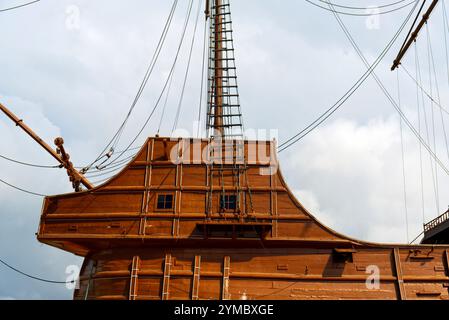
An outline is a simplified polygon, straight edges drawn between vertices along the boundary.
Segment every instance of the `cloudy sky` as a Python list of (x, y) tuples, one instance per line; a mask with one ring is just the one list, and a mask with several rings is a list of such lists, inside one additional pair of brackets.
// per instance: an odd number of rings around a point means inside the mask
[[(62, 136), (76, 166), (83, 166), (93, 161), (117, 129), (129, 109), (156, 46), (172, 2), (165, 0), (89, 0), (43, 0), (30, 6), (0, 13), (0, 101), (21, 117), (43, 138), (50, 143), (58, 136)], [(423, 223), (437, 216), (449, 203), (444, 196), (449, 190), (449, 180), (441, 168), (435, 171), (429, 155), (405, 125), (401, 128), (398, 114), (371, 78), (325, 123), (297, 144), (280, 155), (282, 172), (302, 203), (320, 220), (337, 231), (359, 239), (382, 242), (407, 242), (421, 232)], [(344, 94), (366, 69), (339, 27), (333, 15), (302, 0), (233, 0), (232, 4), (239, 83), (245, 126), (252, 129), (277, 130), (279, 142), (284, 141), (306, 126)], [(81, 265), (81, 258), (38, 243), (35, 237), (43, 198), (25, 194), (0, 183), (0, 258), (28, 273), (52, 280), (65, 280), (67, 265)], [(401, 106), (413, 125), (432, 146), (443, 163), (449, 165), (445, 134), (448, 115), (422, 96), (418, 110), (416, 84), (400, 69), (399, 74)], [(424, 30), (416, 46), (421, 65), (423, 87), (437, 99), (439, 93), (442, 106), (449, 105), (449, 98), (442, 9), (439, 5), (429, 25), (429, 38)], [(136, 134), (154, 105), (172, 64), (186, 14), (188, 0), (181, 0), (165, 44), (151, 79), (128, 124), (118, 147), (123, 149)], [(412, 7), (376, 17), (341, 16), (368, 60), (373, 61), (397, 31)], [(0, 179), (37, 193), (56, 194), (72, 190), (62, 170), (23, 167), (0, 158)], [(60, 285), (48, 284), (26, 278), (0, 265), (0, 299), (71, 299), (73, 292)], [(54, 165), (52, 158), (4, 116), (0, 116), (0, 155), (35, 164)], [(203, 16), (200, 17), (191, 66), (178, 127), (190, 133), (193, 129), (199, 107)], [(198, 2), (194, 0), (192, 17), (178, 63), (160, 134), (170, 136), (180, 95)], [(394, 98), (398, 101), (397, 74), (388, 70), (405, 36), (407, 28), (375, 71)], [(135, 145), (157, 132), (162, 113), (159, 107)], [(337, 4), (363, 7), (388, 4), (391, 0), (334, 0)], [(415, 52), (413, 47), (403, 64), (415, 75)], [(401, 131), (403, 137), (407, 207), (404, 200)], [(0, 10), (23, 3), (18, 0), (0, 0)], [(436, 65), (436, 75), (429, 71), (429, 42)], [(421, 188), (421, 160), (423, 174)]]

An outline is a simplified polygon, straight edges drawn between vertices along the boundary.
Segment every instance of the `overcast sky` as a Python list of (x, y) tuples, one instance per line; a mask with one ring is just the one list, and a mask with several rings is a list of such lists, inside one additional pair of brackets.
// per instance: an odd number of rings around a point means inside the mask
[[(11, 11), (0, 12), (0, 101), (18, 115), (50, 144), (56, 136), (64, 136), (66, 147), (77, 167), (87, 164), (97, 156), (123, 120), (136, 93), (157, 43), (172, 2), (165, 0), (89, 0), (43, 0), (36, 4)], [(382, 242), (406, 242), (421, 233), (423, 221), (428, 221), (447, 209), (448, 178), (440, 168), (435, 174), (425, 149), (421, 148), (424, 194), (421, 189), (420, 146), (411, 131), (403, 124), (403, 136), (408, 220), (405, 215), (400, 124), (398, 115), (373, 80), (369, 79), (329, 120), (293, 147), (280, 154), (282, 172), (299, 199), (319, 220), (341, 233), (364, 240)], [(232, 4), (236, 53), (242, 109), (246, 128), (278, 130), (280, 143), (306, 126), (344, 94), (366, 69), (339, 27), (333, 15), (302, 0), (233, 0)], [(42, 198), (25, 194), (0, 183), (0, 258), (28, 273), (52, 280), (65, 280), (67, 265), (81, 265), (81, 258), (38, 243), (35, 236), (41, 211)], [(125, 130), (119, 149), (126, 147), (152, 109), (169, 71), (179, 39), (188, 1), (180, 0), (167, 41), (152, 77)], [(401, 106), (411, 122), (433, 146), (433, 131), (435, 135), (436, 153), (445, 165), (449, 163), (444, 134), (448, 117), (424, 97), (426, 118), (422, 109), (418, 118), (415, 85), (401, 69), (399, 75)], [(410, 10), (410, 6), (389, 14), (373, 17), (341, 16), (365, 55), (372, 63), (396, 32)], [(442, 106), (449, 105), (449, 97), (442, 18), (443, 10), (439, 4), (429, 25), (431, 43), (437, 71), (430, 90), (426, 31), (420, 35), (417, 52), (421, 63), (424, 87), (436, 97), (439, 92)], [(0, 159), (0, 179), (37, 193), (56, 194), (72, 191), (64, 170), (28, 168)], [(73, 292), (60, 285), (48, 284), (26, 278), (0, 265), (0, 299), (71, 299)], [(22, 161), (48, 165), (55, 165), (51, 157), (4, 116), (0, 115), (0, 154)], [(181, 110), (179, 128), (192, 132), (199, 106), (203, 17), (201, 17), (186, 91)], [(189, 30), (177, 64), (173, 83), (160, 135), (170, 135), (181, 91), (193, 26), (189, 24)], [(408, 26), (376, 71), (394, 98), (398, 99), (397, 74), (390, 71), (390, 66), (404, 38)], [(136, 145), (157, 132), (162, 110), (158, 108)], [(337, 4), (364, 6), (387, 4), (391, 0), (334, 0)], [(414, 48), (405, 56), (404, 65), (415, 75), (415, 57)], [(18, 0), (0, 0), (0, 10), (23, 3)], [(193, 23), (199, 0), (194, 0)], [(438, 189), (433, 181), (438, 178)]]

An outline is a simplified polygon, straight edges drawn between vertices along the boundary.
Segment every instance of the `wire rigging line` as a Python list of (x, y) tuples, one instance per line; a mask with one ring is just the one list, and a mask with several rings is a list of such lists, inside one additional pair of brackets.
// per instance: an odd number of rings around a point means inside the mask
[(423, 231), (425, 230), (421, 231), (421, 233), (416, 236), (413, 240), (409, 242), (409, 244), (413, 244), (421, 235), (423, 235), (425, 231)]
[[(404, 143), (403, 128), (402, 119), (400, 116), (399, 119), (400, 132), (401, 150), (402, 171), (403, 189), (404, 205), (405, 211), (406, 233), (407, 244), (409, 241), (409, 226), (408, 214), (407, 195), (406, 182), (405, 159), (405, 155), (404, 157), (405, 151)], [(398, 105), (400, 109), (402, 109), (401, 96), (399, 76), (399, 71), (398, 69), (396, 73), (397, 75), (397, 81), (398, 101)]]
[(201, 77), (200, 94), (198, 110), (198, 116), (197, 120), (198, 124), (197, 133), (197, 138), (200, 138), (201, 124), (201, 119), (203, 102), (204, 88), (206, 73), (205, 68), (206, 64), (207, 46), (208, 43), (207, 38), (207, 34), (208, 26), (207, 19), (204, 20), (203, 41), (202, 62)]
[[(427, 49), (428, 59), (428, 69), (430, 89), (430, 94), (433, 95), (433, 84), (432, 73), (431, 60), (432, 54), (428, 24), (426, 24)], [(436, 161), (434, 161), (435, 173), (435, 181), (436, 203), (437, 215), (440, 211), (439, 204), (439, 186), (438, 173), (438, 169)], [(435, 119), (433, 106), (433, 102), (431, 102), (431, 108), (432, 130), (432, 137), (433, 147), (436, 153), (436, 146), (435, 123)]]
[(444, 36), (445, 52), (446, 68), (448, 83), (449, 85), (449, 57), (448, 42), (447, 38), (448, 30), (447, 30), (449, 27), (447, 13), (445, 4), (443, 0), (442, 3), (442, 8), (443, 24)]
[(407, 24), (416, 8), (417, 4), (410, 10), (410, 11), (406, 18), (392, 38), (376, 59), (372, 64), (369, 69), (365, 71), (359, 79), (329, 108), (311, 123), (299, 132), (278, 146), (279, 153), (283, 152), (301, 140), (322, 124), (344, 104), (366, 80), (382, 60), (391, 48)]
[(188, 9), (186, 18), (183, 27), (183, 29), (178, 47), (173, 63), (170, 70), (169, 74), (166, 79), (165, 83), (159, 96), (151, 112), (147, 118), (139, 131), (129, 144), (125, 149), (125, 151), (118, 155), (116, 159), (108, 164), (108, 165), (112, 164), (123, 156), (124, 152), (130, 148), (135, 142), (144, 130), (154, 114), (160, 103), (164, 94), (167, 89), (168, 84), (176, 66), (185, 36), (188, 24), (191, 14), (193, 3), (193, 1), (191, 1)]
[(47, 165), (42, 165), (29, 163), (16, 160), (2, 155), (0, 155), (0, 158), (2, 158), (5, 160), (18, 164), (31, 167), (40, 168), (53, 169), (57, 168), (61, 168), (60, 165), (53, 165), (55, 166)]
[(372, 9), (372, 7), (381, 8), (391, 7), (404, 2), (408, 0), (401, 0), (391, 3), (383, 5), (378, 5), (370, 7), (359, 7), (343, 5), (337, 4), (332, 2), (328, 2), (324, 0), (317, 0), (320, 2), (327, 4), (331, 4), (332, 6), (342, 8), (354, 10), (365, 10)]
[[(422, 154), (422, 146), (419, 142), (419, 151), (420, 173), (421, 200), (422, 218), (422, 222), (424, 226), (425, 220), (425, 210), (424, 187), (423, 165)], [(417, 106), (418, 128), (418, 132), (421, 136), (421, 122), (420, 101), (420, 93), (419, 95), (420, 89), (419, 85), (416, 81), (416, 96)], [(415, 55), (415, 62), (416, 78), (418, 78), (418, 54), (416, 42), (415, 43), (414, 47)]]
[(46, 197), (47, 195), (42, 194), (30, 191), (19, 187), (11, 184), (1, 179), (0, 178), (0, 182), (12, 188), (25, 193), (36, 196), (42, 197)]
[[(113, 164), (115, 165), (112, 166), (108, 165), (107, 168), (109, 169), (121, 164), (125, 163), (126, 160), (131, 159), (138, 153), (135, 153), (131, 155)], [(115, 153), (122, 153), (122, 152), (126, 153), (131, 152), (136, 150), (141, 149), (142, 146), (138, 146), (138, 147), (131, 148), (127, 150), (116, 151)], [(99, 169), (96, 168), (89, 170), (87, 174), (86, 175), (98, 172), (103, 172), (105, 168), (104, 167)], [(86, 167), (84, 167), (74, 167), (77, 169), (82, 169)], [(115, 156), (111, 156), (112, 159)]]
[(58, 281), (50, 280), (35, 276), (32, 275), (24, 272), (16, 268), (4, 261), (5, 260), (0, 259), (0, 263), (7, 267), (8, 268), (16, 272), (29, 278), (43, 282), (55, 284), (68, 284), (77, 282), (75, 280), (69, 281)]
[(20, 8), (34, 4), (38, 2), (40, 2), (40, 0), (37, 0), (33, 1), (19, 5), (16, 6), (3, 9), (0, 9), (0, 12), (4, 12), (9, 11)]
[(174, 72), (170, 77), (170, 80), (165, 99), (163, 109), (161, 115), (159, 124), (157, 132), (157, 135), (159, 135), (162, 125), (166, 110), (171, 89), (173, 81), (174, 76)]
[(92, 174), (91, 173), (88, 177), (86, 174), (86, 177), (90, 179), (91, 178), (95, 178), (111, 174), (112, 173), (116, 172), (123, 169), (126, 165), (127, 164), (120, 166), (119, 166), (115, 168), (106, 170), (103, 172)]
[(449, 115), (449, 111), (443, 106), (433, 97), (426, 90), (417, 80), (416, 77), (413, 76), (405, 66), (404, 64), (401, 64), (402, 70), (408, 75), (411, 80), (415, 82), (415, 83), (419, 88), (425, 96), (427, 96), (430, 101), (434, 103), (433, 104), (440, 108), (440, 110), (448, 115)]
[[(400, 10), (409, 6), (413, 4), (417, 4), (419, 0), (413, 0), (410, 2), (406, 4), (396, 8), (385, 11), (380, 12), (360, 13), (354, 13), (348, 12), (338, 11), (333, 8), (328, 8), (314, 2), (310, 0), (304, 0), (307, 2), (312, 5), (327, 11), (344, 15), (355, 16), (364, 17), (376, 15), (381, 15), (391, 13)], [(373, 9), (375, 8), (371, 8), (369, 9)]]
[[(429, 43), (430, 54), (432, 65), (433, 73), (437, 95), (439, 105), (441, 101), (438, 81), (436, 69), (436, 66), (433, 52), (431, 39), (430, 35), (428, 35)], [(449, 161), (449, 147), (447, 133), (445, 124), (441, 108), (440, 109), (440, 114), (441, 122), (444, 136), (444, 140), (446, 149), (447, 156)], [(428, 24), (426, 24), (426, 27), (428, 31)]]
[[(443, 163), (432, 149), (417, 132), (413, 125), (410, 121), (398, 106), (396, 102), (389, 92), (378, 77), (374, 71), (371, 74), (381, 90), (394, 108), (396, 110), (412, 132), (416, 137), (423, 145), (427, 150), (432, 157), (448, 176), (449, 174), (449, 170)], [(361, 59), (367, 68), (371, 67), (363, 54), (352, 36), (346, 26), (341, 19), (337, 13), (333, 13), (343, 31)]]
[(114, 152), (113, 151), (114, 147), (118, 144), (123, 131), (145, 88), (152, 74), (159, 57), (172, 23), (173, 17), (179, 0), (174, 0), (169, 14), (165, 24), (161, 35), (146, 72), (135, 97), (124, 120), (119, 128), (112, 138), (99, 155), (90, 165), (86, 167), (86, 171), (97, 162), (106, 155), (105, 154), (106, 150), (110, 147), (110, 151)]
[[(145, 87), (149, 80), (151, 76), (157, 61), (162, 49), (172, 21), (176, 8), (178, 0), (175, 0), (172, 7), (172, 10), (167, 21), (166, 26), (163, 31), (163, 38), (158, 42), (159, 47), (156, 55), (150, 64), (150, 68), (147, 70), (146, 77), (141, 88), (136, 97), (136, 100), (133, 102), (132, 109), (134, 109), (143, 92)], [(119, 142), (124, 130), (124, 126), (120, 132), (115, 142), (114, 143), (113, 147), (117, 145)], [(124, 125), (129, 120), (130, 112), (126, 117)]]
[[(427, 143), (430, 144), (430, 138), (429, 127), (427, 117), (426, 107), (423, 90), (421, 90), (421, 95), (422, 105), (423, 111), (424, 121), (426, 132)], [(435, 178), (434, 169), (432, 163), (432, 158), (430, 154), (429, 155), (429, 162), (431, 171), (432, 181), (432, 185), (434, 190), (435, 202), (437, 208), (437, 201), (438, 201), (435, 182)], [(421, 65), (419, 57), (419, 55), (416, 55), (417, 63), (417, 69), (419, 84), (422, 89), (422, 85), (423, 79), (422, 81)], [(416, 42), (415, 41), (415, 46), (417, 46)]]
[(402, 53), (404, 48), (406, 45), (410, 36), (415, 28), (415, 26), (419, 18), (422, 11), (427, 0), (423, 0), (423, 1), (420, 7), (412, 24), (411, 25), (409, 30), (405, 38), (401, 47), (400, 48), (399, 52)]
[[(177, 129), (180, 115), (184, 97), (186, 85), (189, 73), (191, 63), (192, 55), (195, 43), (198, 24), (200, 14), (203, 2), (204, 1), (200, 0), (198, 4), (197, 14), (192, 37), (188, 60), (184, 79), (181, 93), (179, 101), (176, 115), (174, 124), (172, 130), (172, 136), (174, 132)], [(193, 0), (192, 3), (193, 5)]]

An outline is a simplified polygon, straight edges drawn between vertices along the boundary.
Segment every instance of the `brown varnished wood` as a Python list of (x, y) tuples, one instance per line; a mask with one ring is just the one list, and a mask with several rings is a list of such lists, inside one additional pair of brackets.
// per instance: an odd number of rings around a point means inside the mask
[[(322, 225), (296, 199), (286, 184), (279, 170), (274, 170), (272, 175), (263, 174), (277, 165), (274, 142), (257, 142), (254, 148), (246, 141), (245, 155), (256, 154), (255, 149), (262, 149), (271, 163), (263, 162), (263, 156), (248, 160), (248, 174), (241, 176), (242, 191), (245, 195), (244, 220), (234, 212), (218, 212), (221, 184), (209, 184), (207, 164), (191, 152), (182, 149), (194, 140), (187, 139), (149, 138), (133, 161), (116, 176), (104, 184), (86, 192), (47, 197), (44, 202), (38, 239), (42, 242), (86, 257), (81, 274), (81, 287), (75, 291), (74, 299), (242, 299), (448, 299), (447, 246), (374, 244), (346, 237)], [(374, 265), (380, 269), (380, 290), (371, 290), (366, 287), (367, 268)], [(175, 207), (165, 210), (157, 210), (157, 194), (173, 194)], [(245, 226), (264, 227), (269, 231), (262, 237), (240, 228)], [(212, 189), (214, 213), (206, 213), (207, 195)], [(180, 157), (176, 163), (168, 161), (172, 148)], [(232, 182), (227, 180), (226, 191), (233, 191)], [(249, 191), (253, 202), (252, 210), (248, 209)], [(202, 140), (200, 149), (206, 148), (208, 140)], [(212, 226), (212, 231), (204, 232), (204, 226)], [(214, 231), (217, 224), (226, 231)]]

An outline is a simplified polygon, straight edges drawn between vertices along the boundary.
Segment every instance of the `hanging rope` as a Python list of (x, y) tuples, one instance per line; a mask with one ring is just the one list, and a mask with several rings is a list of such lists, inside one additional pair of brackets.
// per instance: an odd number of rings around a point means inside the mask
[[(423, 113), (426, 132), (427, 143), (430, 144), (430, 137), (428, 121), (425, 101), (424, 94), (423, 90), (421, 88), (421, 96)], [(429, 153), (429, 161), (431, 172), (432, 180), (432, 184), (434, 192), (435, 202), (435, 207), (437, 207), (437, 196), (435, 180), (434, 169), (432, 163), (433, 163), (431, 155)], [(422, 79), (421, 65), (419, 57), (419, 55), (416, 55), (417, 65), (418, 76), (419, 86), (420, 88), (424, 87), (422, 85), (423, 80)]]
[(318, 0), (319, 2), (324, 3), (327, 5), (329, 4), (335, 7), (336, 7), (353, 10), (368, 10), (373, 8), (371, 7), (381, 8), (385, 8), (393, 6), (406, 2), (408, 0), (401, 0), (391, 3), (383, 5), (377, 5), (370, 7), (359, 7), (343, 5), (337, 4), (333, 2), (322, 0)]
[(71, 281), (60, 281), (50, 280), (35, 276), (32, 275), (24, 272), (18, 269), (7, 263), (1, 259), (0, 258), (0, 263), (12, 270), (20, 274), (32, 279), (47, 283), (58, 284), (66, 284), (75, 283), (75, 280)]
[[(85, 167), (83, 171), (86, 172), (96, 163), (101, 159), (106, 156), (107, 160), (111, 157), (108, 155), (114, 153), (115, 148), (119, 142), (125, 127), (143, 92), (152, 74), (161, 52), (165, 42), (166, 38), (171, 26), (173, 17), (179, 0), (174, 0), (169, 14), (160, 37), (157, 45), (143, 79), (141, 83), (137, 93), (134, 99), (124, 120), (112, 138), (109, 142), (104, 148), (96, 159), (89, 165)], [(109, 152), (105, 154), (108, 149), (109, 147)]]
[(30, 191), (19, 187), (9, 183), (1, 179), (0, 178), (0, 182), (12, 188), (25, 193), (36, 196), (42, 197), (46, 197), (47, 195), (42, 194)]
[[(429, 83), (430, 89), (430, 93), (433, 97), (433, 82), (431, 62), (432, 51), (430, 43), (430, 37), (429, 33), (428, 24), (426, 24), (427, 51), (428, 57), (427, 56), (428, 64)], [(437, 213), (440, 214), (439, 201), (439, 186), (438, 173), (438, 169), (436, 161), (433, 161), (435, 173), (435, 185), (436, 199), (436, 203)], [(436, 144), (435, 124), (434, 107), (432, 100), (431, 105), (430, 110), (431, 108), (432, 131), (432, 137), (433, 149), (435, 153), (437, 153)]]
[(34, 4), (38, 2), (40, 2), (40, 0), (34, 0), (36, 1), (32, 1), (24, 4), (11, 7), (3, 9), (0, 9), (0, 12), (4, 12), (13, 10), (27, 6)]
[(168, 102), (174, 77), (174, 71), (170, 78), (169, 86), (168, 87), (167, 92), (164, 103), (163, 109), (161, 115), (160, 121), (158, 126), (157, 135), (159, 135), (162, 125), (166, 110)]
[[(403, 194), (404, 202), (405, 216), (406, 234), (407, 244), (409, 241), (409, 230), (408, 209), (407, 200), (406, 179), (405, 158), (404, 154), (405, 154), (403, 131), (402, 119), (400, 116), (399, 119), (400, 132), (401, 150), (402, 169), (403, 187)], [(399, 71), (398, 69), (396, 73), (397, 75), (397, 81), (398, 101), (398, 105), (401, 110), (402, 110), (401, 94), (400, 87), (399, 75)]]
[(38, 168), (42, 168), (51, 169), (60, 168), (60, 165), (52, 165), (54, 166), (48, 165), (43, 165), (28, 163), (16, 160), (2, 155), (0, 155), (0, 158), (18, 164), (26, 166)]
[[(426, 221), (425, 216), (425, 210), (424, 187), (423, 167), (422, 150), (422, 146), (423, 145), (419, 144), (419, 152), (420, 174), (420, 180), (421, 194), (422, 224), (424, 225)], [(420, 101), (420, 97), (419, 93), (420, 89), (418, 82), (416, 82), (416, 94), (417, 106), (418, 128), (418, 132), (421, 136), (421, 122)], [(418, 78), (418, 52), (416, 42), (415, 43), (414, 47), (415, 55), (415, 62), (416, 78)]]
[(183, 29), (175, 57), (169, 73), (167, 77), (164, 85), (151, 112), (150, 113), (139, 131), (121, 154), (118, 155), (116, 159), (105, 166), (106, 167), (114, 163), (120, 159), (127, 150), (132, 147), (132, 146), (136, 141), (142, 133), (146, 127), (153, 116), (161, 101), (167, 89), (170, 79), (171, 78), (177, 63), (182, 46), (185, 36), (189, 20), (190, 20), (193, 2), (191, 1), (188, 8), (186, 18), (183, 27)]
[(200, 96), (198, 110), (198, 116), (197, 120), (198, 124), (197, 133), (197, 138), (200, 138), (201, 124), (202, 109), (204, 96), (204, 91), (205, 93), (204, 87), (206, 75), (206, 69), (205, 71), (206, 66), (207, 56), (207, 43), (208, 45), (207, 36), (208, 24), (207, 19), (204, 20), (203, 41), (202, 62), (201, 75)]
[[(399, 114), (405, 123), (420, 142), (425, 147), (429, 154), (437, 163), (444, 172), (449, 176), (449, 170), (437, 155), (418, 133), (416, 129), (407, 117), (398, 106), (396, 102), (382, 82), (378, 77), (374, 71), (371, 74), (381, 90), (389, 101), (393, 107)], [(340, 26), (362, 61), (369, 70), (370, 66), (348, 29), (336, 12), (334, 15), (336, 18)]]
[(180, 115), (184, 97), (186, 85), (190, 69), (191, 61), (196, 37), (196, 33), (200, 14), (203, 3), (203, 1), (201, 0), (198, 3), (198, 7), (197, 11), (196, 20), (194, 26), (193, 32), (189, 54), (187, 65), (184, 78), (183, 83), (182, 89), (179, 101), (175, 119), (171, 134), (173, 135), (174, 131), (177, 129)]
[(445, 50), (446, 70), (448, 82), (449, 85), (449, 54), (448, 41), (447, 37), (449, 25), (448, 23), (448, 19), (447, 15), (446, 6), (443, 0), (442, 3), (442, 9), (444, 37)]
[(427, 91), (426, 90), (423, 85), (418, 82), (415, 76), (413, 76), (410, 72), (405, 66), (406, 65), (402, 63), (401, 66), (401, 68), (407, 75), (419, 88), (428, 99), (433, 102), (434, 105), (438, 106), (438, 107), (441, 111), (447, 115), (449, 115), (449, 113), (448, 109), (439, 103), (438, 102), (435, 98), (431, 96), (429, 92)]
[(344, 15), (353, 16), (364, 17), (376, 15), (382, 15), (398, 11), (411, 5), (418, 3), (419, 0), (413, 0), (410, 2), (396, 8), (384, 11), (365, 13), (356, 13), (350, 12), (338, 11), (333, 8), (328, 8), (314, 2), (310, 0), (305, 0), (305, 1), (314, 6), (330, 12)]
[(415, 11), (417, 4), (415, 4), (397, 31), (381, 52), (377, 58), (357, 81), (353, 85), (350, 89), (345, 92), (343, 96), (338, 99), (335, 103), (306, 127), (296, 134), (278, 146), (278, 152), (280, 153), (294, 145), (305, 137), (317, 128), (335, 113), (338, 109), (342, 107), (347, 100), (351, 97), (373, 72), (391, 48), (405, 27)]

